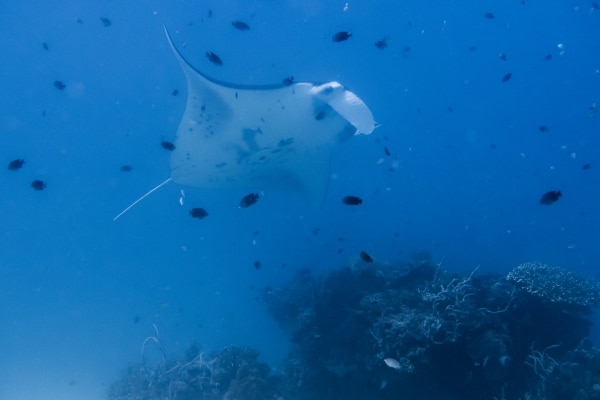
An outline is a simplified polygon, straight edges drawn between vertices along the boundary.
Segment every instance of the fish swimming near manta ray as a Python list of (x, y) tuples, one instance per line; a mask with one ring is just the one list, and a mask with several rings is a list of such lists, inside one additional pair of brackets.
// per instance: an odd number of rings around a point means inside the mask
[(191, 65), (175, 46), (171, 37), (165, 27), (167, 39), (187, 81), (187, 102), (175, 139), (170, 161), (171, 176), (141, 197), (114, 218), (116, 220), (143, 199), (169, 182), (195, 187), (210, 189), (233, 188), (256, 190), (274, 189), (294, 192), (304, 196), (315, 204), (320, 204), (324, 198), (330, 177), (329, 167), (331, 151), (339, 144), (355, 135), (372, 133), (376, 126), (372, 113), (360, 98), (336, 81), (319, 84), (301, 82), (288, 84), (282, 82), (271, 85), (246, 85), (224, 82), (209, 77)]

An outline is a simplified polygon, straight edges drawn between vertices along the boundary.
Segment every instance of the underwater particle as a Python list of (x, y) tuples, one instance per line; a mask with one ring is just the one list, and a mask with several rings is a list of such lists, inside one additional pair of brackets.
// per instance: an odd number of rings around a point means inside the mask
[(382, 50), (388, 47), (389, 37), (385, 37), (375, 42), (375, 44), (374, 44), (376, 48)]
[(362, 204), (363, 200), (359, 197), (350, 195), (349, 196), (345, 196), (342, 200), (343, 203), (347, 205), (353, 205), (353, 206)]
[(189, 214), (192, 218), (196, 218), (201, 220), (209, 215), (207, 211), (205, 209), (201, 208), (193, 208), (189, 211)]
[(495, 15), (494, 14), (490, 12), (486, 12), (485, 14), (485, 18), (490, 19), (494, 19), (495, 17)]
[(386, 358), (383, 361), (388, 367), (398, 370), (402, 369), (400, 364), (396, 359), (392, 358)]
[(241, 31), (246, 31), (250, 30), (250, 26), (246, 23), (242, 21), (236, 20), (231, 23), (234, 28)]
[(42, 45), (43, 49), (47, 51), (49, 50), (49, 46), (48, 46), (47, 42), (43, 42)]
[(120, 171), (125, 172), (129, 172), (134, 168), (130, 165), (123, 165), (120, 167)]
[(67, 87), (66, 86), (63, 82), (59, 80), (55, 80), (54, 83), (54, 87), (59, 90), (63, 90)]
[(46, 182), (45, 182), (41, 180), (34, 180), (33, 182), (32, 180), (31, 186), (34, 190), (39, 191), (41, 191), (45, 189), (47, 185)]
[(171, 94), (174, 96), (177, 96), (179, 94), (179, 90), (175, 89), (174, 89)]
[(218, 55), (213, 52), (206, 52), (206, 56), (209, 61), (215, 65), (220, 66), (224, 65), (221, 59)]
[(540, 204), (545, 205), (550, 205), (559, 200), (559, 199), (562, 195), (561, 191), (560, 190), (558, 191), (550, 191), (544, 194), (540, 199)]
[(175, 150), (176, 146), (171, 142), (167, 141), (162, 141), (160, 144), (163, 148), (169, 151), (171, 151)]
[(113, 24), (112, 23), (109, 18), (103, 17), (99, 19), (102, 23), (104, 27), (109, 27)]
[(588, 163), (587, 163), (583, 165), (582, 168), (584, 170), (589, 170), (591, 167), (592, 166)]
[(253, 265), (255, 268), (256, 269), (260, 269), (262, 267), (262, 263), (259, 261), (254, 261)]
[(511, 79), (512, 75), (512, 73), (509, 73), (505, 74), (502, 78), (502, 82), (507, 82)]
[(258, 193), (250, 193), (242, 198), (239, 204), (240, 209), (241, 208), (246, 208), (256, 203), (260, 197)]
[(8, 165), (8, 169), (14, 171), (18, 170), (22, 168), (25, 162), (25, 160), (23, 159), (14, 159), (16, 160), (12, 160)]
[(293, 76), (289, 76), (285, 78), (284, 78), (282, 82), (284, 85), (288, 86), (293, 84), (294, 82), (294, 78)]
[(374, 260), (369, 254), (363, 251), (360, 252), (360, 257), (364, 262), (368, 263), (372, 263)]
[(352, 33), (348, 31), (342, 31), (335, 33), (332, 37), (332, 41), (335, 42), (342, 42), (348, 40), (352, 35)]
[(540, 132), (545, 133), (549, 132), (549, 130), (548, 126), (544, 125), (540, 125), (538, 128)]

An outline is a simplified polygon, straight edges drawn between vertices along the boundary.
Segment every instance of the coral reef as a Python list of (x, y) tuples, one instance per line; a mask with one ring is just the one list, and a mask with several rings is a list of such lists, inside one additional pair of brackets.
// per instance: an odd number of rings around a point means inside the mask
[(525, 291), (553, 302), (561, 302), (588, 306), (600, 304), (600, 283), (587, 279), (572, 272), (561, 268), (549, 266), (538, 262), (528, 262), (520, 265), (513, 270), (507, 275), (507, 279)]
[(279, 385), (278, 378), (270, 374), (270, 368), (265, 364), (258, 361), (258, 352), (245, 347), (232, 346), (226, 347), (205, 358), (195, 345), (186, 352), (185, 359), (178, 361), (165, 360), (152, 368), (144, 363), (133, 365), (126, 369), (119, 380), (111, 385), (109, 392), (109, 399), (114, 400), (252, 400), (277, 399), (277, 394), (275, 390)]
[[(366, 262), (335, 270), (321, 277), (303, 269), (284, 286), (265, 288), (263, 295), (267, 309), (289, 335), (292, 347), (282, 369), (276, 374), (265, 364), (258, 361), (258, 353), (250, 348), (230, 346), (206, 356), (193, 345), (180, 361), (168, 359), (157, 330), (142, 345), (142, 363), (130, 366), (110, 388), (110, 400), (222, 400), (389, 399), (408, 398), (431, 399), (495, 399), (600, 400), (600, 353), (589, 340), (591, 307), (598, 303), (599, 284), (563, 270), (537, 263), (524, 263), (505, 276), (479, 273), (477, 268), (464, 275), (447, 273), (425, 253), (418, 253), (408, 263), (392, 265)], [(143, 357), (145, 345), (153, 342), (158, 345), (162, 357), (157, 365), (150, 367)]]
[[(500, 275), (477, 275), (476, 269), (466, 275), (448, 274), (422, 254), (406, 265), (362, 264), (358, 267), (337, 269), (321, 280), (302, 270), (287, 286), (265, 290), (265, 300), (273, 315), (291, 335), (293, 346), (284, 371), (285, 399), (334, 398), (356, 399), (441, 398), (479, 399), (570, 398), (587, 399), (600, 398), (600, 358), (597, 351), (582, 345), (590, 330), (589, 317), (596, 287), (593, 282), (570, 279), (564, 280), (565, 288), (557, 288), (558, 279), (553, 282), (554, 293), (574, 293), (569, 301), (558, 301), (552, 296), (538, 296), (512, 280)], [(560, 277), (572, 276), (561, 270)]]

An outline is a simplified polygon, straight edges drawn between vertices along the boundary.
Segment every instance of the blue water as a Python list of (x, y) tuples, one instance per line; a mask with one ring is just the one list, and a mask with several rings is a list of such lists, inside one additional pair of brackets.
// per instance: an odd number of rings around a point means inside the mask
[[(535, 260), (599, 278), (600, 220), (600, 11), (593, 1), (356, 1), (100, 1), (10, 2), (0, 12), (3, 94), (0, 98), (1, 163), (22, 157), (26, 162), (21, 171), (2, 170), (0, 221), (0, 399), (106, 399), (108, 388), (127, 364), (140, 361), (141, 343), (157, 329), (170, 354), (179, 355), (194, 342), (206, 352), (232, 343), (257, 348), (263, 360), (277, 369), (288, 351), (288, 339), (269, 315), (260, 299), (264, 287), (284, 283), (301, 267), (323, 272), (355, 263), (361, 250), (385, 264), (408, 259), (413, 251), (426, 251), (447, 270), (505, 273), (521, 263)], [(371, 136), (358, 136), (334, 150), (328, 194), (321, 208), (310, 207), (292, 194), (268, 190), (255, 206), (242, 210), (236, 206), (244, 191), (210, 191), (168, 184), (117, 221), (111, 219), (139, 196), (169, 176), (169, 152), (160, 147), (161, 140), (173, 140), (185, 105), (186, 82), (164, 35), (166, 25), (188, 61), (217, 79), (246, 84), (277, 83), (290, 74), (297, 81), (318, 82), (339, 81), (365, 101), (380, 125)], [(207, 208), (211, 216), (201, 221), (190, 218), (187, 212), (192, 203)], [(552, 189), (564, 195), (553, 205), (540, 205), (539, 198)], [(360, 207), (347, 207), (339, 200), (349, 193), (364, 199)], [(216, 51), (225, 62), (221, 68), (208, 63), (204, 52)], [(339, 31), (352, 31), (350, 40), (335, 44), (330, 36)], [(252, 29), (244, 33), (230, 26), (233, 20), (246, 21)], [(29, 185), (36, 178), (48, 183), (45, 191), (34, 191)], [(389, 37), (388, 48), (378, 50), (373, 43)], [(53, 86), (55, 79), (67, 84), (62, 92)], [(128, 174), (118, 170), (124, 163), (134, 167)], [(179, 205), (180, 191), (187, 193), (185, 207)], [(102, 17), (110, 19), (112, 26), (104, 27)]]

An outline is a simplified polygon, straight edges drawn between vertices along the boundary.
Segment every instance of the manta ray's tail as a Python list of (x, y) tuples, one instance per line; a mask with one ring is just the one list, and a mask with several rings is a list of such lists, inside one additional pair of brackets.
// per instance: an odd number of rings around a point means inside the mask
[(115, 221), (144, 199), (154, 192), (162, 187), (173, 180), (172, 179), (171, 177), (161, 183), (150, 190), (131, 204), (115, 217), (114, 216), (113, 221)]

